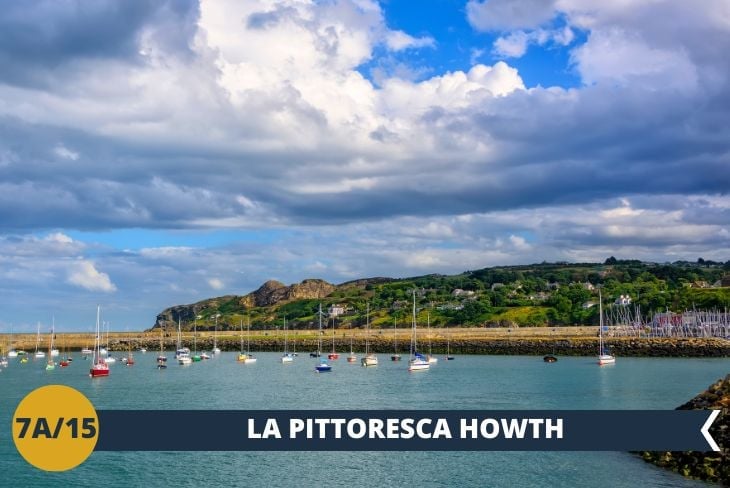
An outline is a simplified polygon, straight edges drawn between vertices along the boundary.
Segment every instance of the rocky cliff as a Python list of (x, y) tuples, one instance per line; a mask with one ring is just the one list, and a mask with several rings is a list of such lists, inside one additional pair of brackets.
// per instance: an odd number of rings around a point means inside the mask
[[(200, 328), (210, 328), (210, 322), (216, 314), (238, 313), (243, 314), (255, 307), (271, 307), (294, 300), (309, 299), (321, 299), (332, 293), (337, 287), (323, 280), (317, 279), (307, 279), (300, 283), (287, 286), (277, 280), (269, 280), (253, 292), (243, 296), (229, 295), (207, 299), (193, 304), (179, 305), (167, 308), (157, 315), (155, 323), (152, 329), (161, 328), (176, 328), (179, 320), (184, 330), (190, 330), (196, 319), (204, 320), (206, 325), (199, 321)], [(225, 325), (222, 320), (220, 326), (224, 329)]]

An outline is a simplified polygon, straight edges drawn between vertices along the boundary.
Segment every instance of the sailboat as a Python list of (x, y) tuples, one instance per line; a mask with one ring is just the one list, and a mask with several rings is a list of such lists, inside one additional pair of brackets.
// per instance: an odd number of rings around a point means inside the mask
[(39, 349), (41, 339), (40, 336), (40, 322), (38, 322), (37, 325), (37, 333), (36, 348), (34, 356), (34, 358), (44, 358), (46, 353)]
[[(321, 356), (322, 342), (322, 314), (321, 305), (320, 303), (318, 312), (319, 318), (318, 341), (318, 349), (316, 354), (316, 358)], [(320, 372), (331, 372), (332, 366), (327, 363), (325, 359), (321, 359), (315, 367), (315, 371)]]
[(366, 333), (365, 356), (361, 360), (361, 365), (365, 367), (374, 366), (378, 366), (378, 359), (376, 355), (369, 352), (369, 304), (368, 302), (366, 312)]
[(335, 317), (333, 317), (332, 336), (332, 352), (328, 355), (328, 359), (333, 360), (337, 360), (339, 359), (339, 355), (335, 350)]
[(246, 357), (243, 363), (247, 364), (256, 363), (257, 359), (250, 351), (250, 315), (247, 318), (247, 338)]
[(133, 366), (135, 362), (134, 358), (132, 354), (131, 345), (131, 338), (129, 338), (128, 341), (128, 354), (124, 363), (128, 366)]
[(188, 365), (192, 363), (192, 360), (190, 356), (190, 349), (186, 347), (182, 347), (181, 336), (181, 329), (180, 316), (178, 319), (178, 334), (176, 354), (176, 358), (180, 365)]
[(609, 354), (607, 349), (604, 347), (603, 336), (602, 334), (604, 326), (602, 309), (602, 305), (601, 292), (599, 288), (599, 346), (598, 365), (616, 364), (616, 359), (613, 355)]
[(9, 363), (7, 358), (3, 353), (9, 346), (9, 342), (5, 343), (5, 348), (1, 349), (0, 350), (0, 366), (5, 367), (7, 367)]
[[(59, 350), (52, 347), (51, 348), (49, 352), (49, 353), (51, 357), (55, 357), (59, 356), (60, 352)], [(52, 326), (51, 335), (54, 336), (52, 339), (55, 339), (55, 316), (53, 316), (52, 319)]]
[(109, 368), (100, 352), (100, 306), (97, 306), (96, 334), (95, 339), (95, 344), (93, 352), (92, 367), (91, 365), (89, 376), (93, 378), (96, 377), (109, 376), (110, 373)]
[(81, 349), (81, 353), (84, 360), (87, 356), (92, 355), (93, 355), (93, 350), (87, 346)]
[(413, 302), (412, 325), (412, 333), (410, 351), (410, 355), (408, 371), (420, 371), (429, 369), (430, 365), (427, 359), (423, 355), (419, 353), (417, 349), (416, 326), (416, 316), (415, 293), (415, 288), (413, 291)]
[(8, 344), (10, 348), (7, 353), (7, 358), (17, 358), (18, 356), (18, 351), (15, 350), (13, 346), (13, 339), (12, 324), (10, 324), (10, 337), (8, 341)]
[(430, 330), (430, 313), (431, 312), (427, 313), (427, 327), (429, 342), (429, 352), (427, 356), (427, 359), (430, 364), (434, 364), (438, 362), (438, 358), (432, 355), (432, 340)]
[(65, 367), (69, 366), (69, 365), (72, 360), (72, 359), (66, 350), (66, 346), (65, 341), (63, 341), (63, 345), (62, 347), (64, 355), (62, 359), (59, 363), (60, 367)]
[(115, 363), (116, 359), (110, 354), (109, 340), (110, 328), (110, 322), (105, 322), (106, 328), (106, 348), (100, 348), (101, 353), (105, 355), (105, 361), (106, 365)]
[(251, 354), (250, 354), (248, 350), (251, 343), (251, 319), (249, 316), (248, 323), (248, 337), (246, 345), (246, 352), (243, 351), (243, 320), (241, 320), (241, 352), (238, 353), (238, 357), (237, 361), (244, 364), (252, 363), (256, 363), (256, 358)]
[(286, 316), (284, 316), (284, 327), (283, 325), (284, 333), (284, 352), (281, 358), (281, 362), (285, 364), (293, 362), (294, 358), (293, 354), (288, 352), (288, 334), (287, 327)]
[(157, 358), (157, 369), (166, 369), (167, 367), (166, 363), (167, 359), (166, 355), (164, 354), (163, 335), (163, 330), (164, 329), (160, 328), (160, 352)]
[(355, 363), (357, 360), (357, 356), (354, 352), (353, 347), (354, 333), (351, 329), (350, 353), (347, 357), (347, 362), (350, 363)]
[(52, 350), (53, 352), (54, 332), (52, 328), (49, 345), (49, 355), (45, 369), (47, 370), (45, 371), (54, 370), (55, 368), (55, 363), (53, 357)]
[(214, 342), (212, 351), (213, 355), (217, 355), (220, 354), (221, 350), (217, 347), (217, 326), (218, 318), (220, 314), (216, 314), (215, 316), (214, 337)]
[(400, 361), (402, 357), (398, 354), (397, 343), (397, 317), (394, 317), (394, 354), (390, 356), (392, 361)]

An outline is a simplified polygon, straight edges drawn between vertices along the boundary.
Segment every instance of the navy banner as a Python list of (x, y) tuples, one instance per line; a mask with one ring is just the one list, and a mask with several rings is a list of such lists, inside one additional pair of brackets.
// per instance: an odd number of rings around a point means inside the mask
[(196, 410), (150, 411), (146, 410), (98, 410), (99, 436), (95, 451), (364, 451), (506, 451), (560, 450), (565, 451), (625, 451), (634, 450), (703, 451), (720, 450), (707, 431), (720, 411), (686, 410), (654, 411), (635, 410), (627, 411), (513, 411), (349, 410), (200, 411)]

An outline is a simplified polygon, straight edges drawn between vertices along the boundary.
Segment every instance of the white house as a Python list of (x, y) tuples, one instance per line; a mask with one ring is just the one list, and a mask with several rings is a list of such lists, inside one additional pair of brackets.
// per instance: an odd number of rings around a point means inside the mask
[(344, 314), (345, 310), (344, 306), (338, 304), (334, 304), (329, 307), (328, 311), (329, 317), (336, 317)]

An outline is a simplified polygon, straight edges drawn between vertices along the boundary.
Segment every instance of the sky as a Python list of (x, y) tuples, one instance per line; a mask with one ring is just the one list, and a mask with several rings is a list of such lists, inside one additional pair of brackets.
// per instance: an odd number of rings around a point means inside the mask
[(98, 303), (112, 330), (140, 330), (152, 326), (161, 309), (214, 296), (249, 293), (271, 278), (290, 284), (312, 277), (338, 283), (365, 276), (403, 277), (545, 261), (602, 262), (610, 256), (659, 262), (730, 258), (730, 4), (725, 0), (616, 0), (434, 0), (418, 3), (401, 0), (274, 1), (40, 0), (4, 3), (0, 19), (0, 332), (49, 330), (53, 320), (58, 330), (91, 331)]

